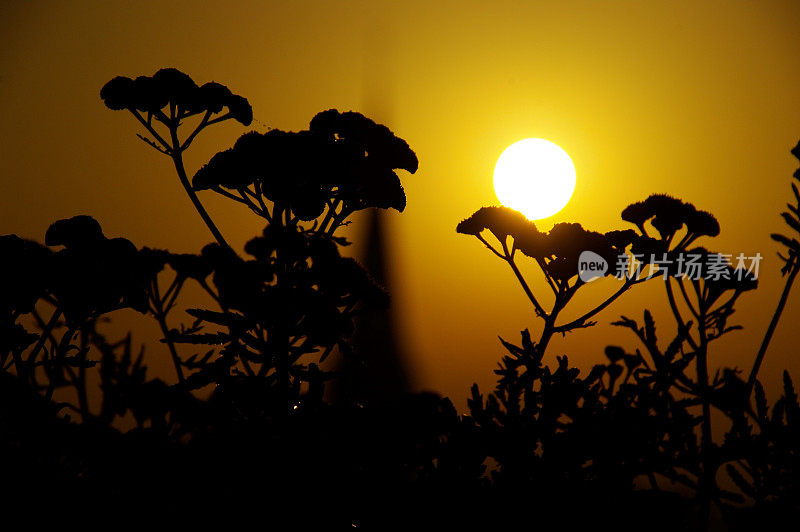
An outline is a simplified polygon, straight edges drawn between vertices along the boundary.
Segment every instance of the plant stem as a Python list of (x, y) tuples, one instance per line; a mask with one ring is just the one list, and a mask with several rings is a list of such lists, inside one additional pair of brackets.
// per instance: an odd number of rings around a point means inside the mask
[(699, 486), (699, 493), (701, 505), (701, 530), (707, 530), (709, 521), (712, 495), (714, 491), (715, 467), (712, 463), (712, 457), (711, 452), (713, 444), (712, 438), (711, 415), (708, 379), (707, 350), (708, 342), (705, 328), (706, 310), (705, 303), (702, 299), (698, 304), (699, 316), (698, 329), (700, 340), (696, 358), (699, 391), (701, 395), (702, 411), (702, 427), (701, 454), (702, 474)]
[(548, 315), (535, 297), (510, 254), (506, 243), (502, 241), (502, 246), (505, 256), (504, 258), (511, 268), (521, 285), (527, 296), (534, 306), (538, 315), (546, 319)]
[(776, 309), (773, 315), (764, 337), (750, 373), (747, 383), (747, 397), (749, 401), (759, 370), (762, 363), (769, 344), (774, 333), (782, 313), (788, 300), (789, 294), (795, 279), (800, 269), (800, 262), (796, 258), (794, 263), (787, 279)]
[[(43, 347), (49, 337), (62, 313), (61, 308), (56, 308), (47, 324), (43, 327), (42, 334), (38, 342), (37, 342), (28, 358), (27, 364), (29, 364), (31, 372), (35, 371), (35, 361), (39, 352)], [(23, 368), (17, 368), (19, 372)]]
[(177, 353), (176, 348), (169, 332), (168, 326), (166, 322), (166, 314), (164, 310), (164, 303), (161, 299), (157, 279), (152, 282), (153, 294), (153, 305), (154, 315), (160, 327), (164, 339), (168, 346), (172, 360), (175, 367), (179, 382), (183, 383), (185, 380), (181, 366), (181, 361)]
[(579, 318), (568, 323), (554, 328), (554, 332), (566, 332), (571, 330), (576, 327), (581, 326), (589, 319), (604, 309), (631, 287), (635, 282), (626, 281), (618, 290), (602, 303)]
[(197, 196), (188, 179), (184, 166), (182, 158), (182, 153), (180, 149), (180, 143), (177, 136), (177, 129), (171, 126), (170, 131), (172, 139), (173, 148), (170, 154), (180, 181), (199, 214), (219, 244), (224, 247), (231, 248), (228, 244), (210, 217)]

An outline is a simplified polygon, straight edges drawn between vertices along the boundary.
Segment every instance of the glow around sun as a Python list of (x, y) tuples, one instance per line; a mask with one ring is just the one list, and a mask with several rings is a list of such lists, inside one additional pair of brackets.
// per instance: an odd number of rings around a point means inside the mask
[(497, 197), (503, 205), (519, 211), (532, 220), (547, 218), (557, 213), (569, 202), (576, 185), (576, 170), (569, 156), (562, 148), (547, 140), (538, 138), (527, 138), (512, 144), (500, 155), (494, 170), (494, 186)]

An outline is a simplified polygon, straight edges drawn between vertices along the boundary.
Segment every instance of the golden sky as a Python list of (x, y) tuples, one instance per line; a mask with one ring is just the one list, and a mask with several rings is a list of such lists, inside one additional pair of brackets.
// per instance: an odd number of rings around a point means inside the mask
[[(51, 221), (81, 213), (95, 215), (109, 236), (126, 236), (136, 244), (194, 253), (211, 239), (174, 175), (169, 160), (140, 142), (131, 116), (107, 110), (98, 97), (101, 86), (115, 75), (151, 75), (160, 67), (175, 66), (201, 82), (216, 80), (249, 99), (255, 111), (254, 128), (303, 129), (316, 112), (333, 107), (361, 111), (386, 124), (413, 147), (421, 160), (418, 174), (402, 176), (408, 199), (406, 213), (389, 215), (394, 303), (419, 388), (435, 389), (452, 396), (460, 408), (472, 381), (489, 386), (502, 349), (496, 335), (516, 342), (521, 328), (539, 328), (526, 297), (506, 267), (473, 239), (455, 233), (456, 224), (481, 206), (495, 204), (491, 171), (503, 148), (524, 137), (542, 137), (557, 143), (572, 156), (579, 180), (571, 204), (541, 226), (546, 229), (557, 221), (575, 221), (600, 232), (625, 227), (618, 214), (627, 205), (655, 192), (670, 193), (716, 214), (723, 233), (707, 246), (726, 253), (763, 254), (759, 291), (743, 295), (734, 321), (746, 326), (714, 347), (711, 362), (749, 367), (780, 292), (779, 263), (769, 233), (784, 230), (778, 214), (790, 197), (790, 176), (798, 165), (788, 152), (800, 137), (800, 3), (793, 1), (409, 2), (77, 2), (4, 2), (0, 12), (0, 231), (41, 240)], [(662, 286), (655, 281), (625, 295), (619, 303), (599, 315), (600, 326), (553, 340), (549, 357), (565, 352), (583, 368), (600, 359), (606, 343), (635, 347), (633, 335), (606, 325), (622, 313), (639, 318), (644, 304), (653, 309), (665, 337), (670, 329)], [(760, 375), (775, 384), (783, 366), (800, 375), (795, 346), (800, 301), (791, 300)], [(239, 247), (260, 230), (259, 219), (208, 192), (200, 195), (228, 239)], [(247, 130), (229, 121), (202, 134), (186, 154), (189, 174)], [(590, 290), (585, 302), (616, 289), (607, 279)]]

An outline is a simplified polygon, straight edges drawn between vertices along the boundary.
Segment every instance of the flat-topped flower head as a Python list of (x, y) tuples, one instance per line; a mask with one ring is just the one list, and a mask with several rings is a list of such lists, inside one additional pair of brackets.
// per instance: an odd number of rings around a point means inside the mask
[(48, 229), (45, 236), (45, 244), (49, 246), (64, 246), (68, 248), (84, 247), (102, 243), (105, 239), (100, 225), (93, 217), (86, 215), (80, 215), (71, 218), (59, 220), (53, 223)]
[[(553, 277), (564, 282), (579, 274), (580, 258), (585, 251), (590, 251), (602, 257), (608, 264), (613, 266), (616, 262), (617, 252), (608, 237), (601, 233), (584, 229), (579, 223), (560, 223), (555, 224), (544, 240), (545, 246), (543, 246), (544, 253), (538, 257), (529, 250), (520, 248), (525, 253), (536, 258), (545, 259), (547, 272)], [(606, 269), (605, 276), (613, 273), (613, 267)], [(615, 239), (620, 235), (614, 235)]]
[(150, 252), (140, 253), (132, 242), (124, 238), (106, 238), (98, 222), (89, 216), (78, 216), (57, 221), (51, 225), (46, 234), (46, 245), (63, 247), (54, 253), (50, 288), (68, 320), (78, 321), (123, 307), (130, 307), (143, 313), (147, 310), (146, 288), (151, 276), (158, 273), (159, 268), (153, 264), (154, 255)]
[(540, 234), (534, 223), (526, 218), (521, 212), (502, 206), (490, 206), (481, 208), (469, 217), (458, 224), (456, 229), (457, 233), (478, 236), (483, 230), (488, 230), (499, 240), (504, 241), (509, 235), (517, 239), (532, 234)]
[(353, 111), (341, 112), (335, 109), (330, 109), (319, 113), (312, 119), (309, 127), (310, 131), (327, 139), (348, 145), (357, 149), (360, 154), (381, 167), (392, 169), (403, 169), (413, 174), (418, 168), (418, 160), (415, 154), (406, 141), (398, 137), (386, 126), (375, 122), (361, 114)]
[(252, 185), (258, 190), (253, 193), (283, 207), (288, 207), (299, 219), (309, 221), (318, 218), (327, 206), (339, 201), (347, 213), (371, 207), (403, 211), (406, 205), (406, 197), (396, 170), (401, 168), (413, 173), (417, 168), (416, 156), (405, 141), (397, 137), (387, 128), (357, 113), (329, 110), (315, 116), (308, 130), (293, 132), (271, 130), (265, 133), (251, 132), (240, 137), (232, 148), (217, 154), (194, 175), (193, 184), (195, 191), (220, 187), (242, 191)]
[(175, 106), (179, 118), (201, 113), (219, 114), (226, 108), (229, 117), (247, 126), (252, 122), (252, 108), (246, 99), (233, 93), (225, 86), (213, 81), (199, 86), (186, 74), (174, 68), (166, 68), (158, 71), (152, 76), (140, 76), (134, 79), (122, 76), (118, 76), (111, 80), (101, 89), (100, 96), (109, 109), (120, 110), (124, 109), (157, 115), (168, 105)]
[(52, 251), (38, 243), (21, 238), (16, 235), (1, 235), (0, 240), (0, 303), (0, 323), (14, 310), (24, 313), (30, 312), (34, 309), (36, 301), (46, 293)]
[(665, 194), (653, 194), (643, 201), (632, 204), (625, 208), (621, 215), (622, 219), (636, 225), (642, 234), (646, 235), (645, 223), (649, 220), (653, 226), (658, 232), (662, 240), (669, 240), (685, 225), (692, 240), (701, 236), (717, 236), (719, 232), (719, 225), (716, 219), (711, 213), (698, 210), (691, 204)]

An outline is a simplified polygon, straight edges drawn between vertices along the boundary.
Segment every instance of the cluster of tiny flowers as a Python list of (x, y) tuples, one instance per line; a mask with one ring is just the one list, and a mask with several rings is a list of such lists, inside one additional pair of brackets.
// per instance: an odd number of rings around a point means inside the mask
[(698, 280), (702, 279), (713, 280), (729, 279), (743, 280), (746, 276), (754, 279), (758, 278), (759, 265), (762, 258), (761, 254), (757, 253), (753, 256), (747, 256), (743, 253), (737, 254), (735, 264), (732, 263), (733, 255), (716, 253), (704, 254), (687, 252), (669, 255), (665, 253), (660, 257), (650, 254), (648, 263), (644, 261), (646, 255), (640, 254), (622, 254), (617, 257), (615, 276), (619, 279), (624, 279), (636, 275), (644, 270), (645, 266), (650, 266), (648, 278), (661, 274), (665, 279), (670, 275), (691, 280)]

